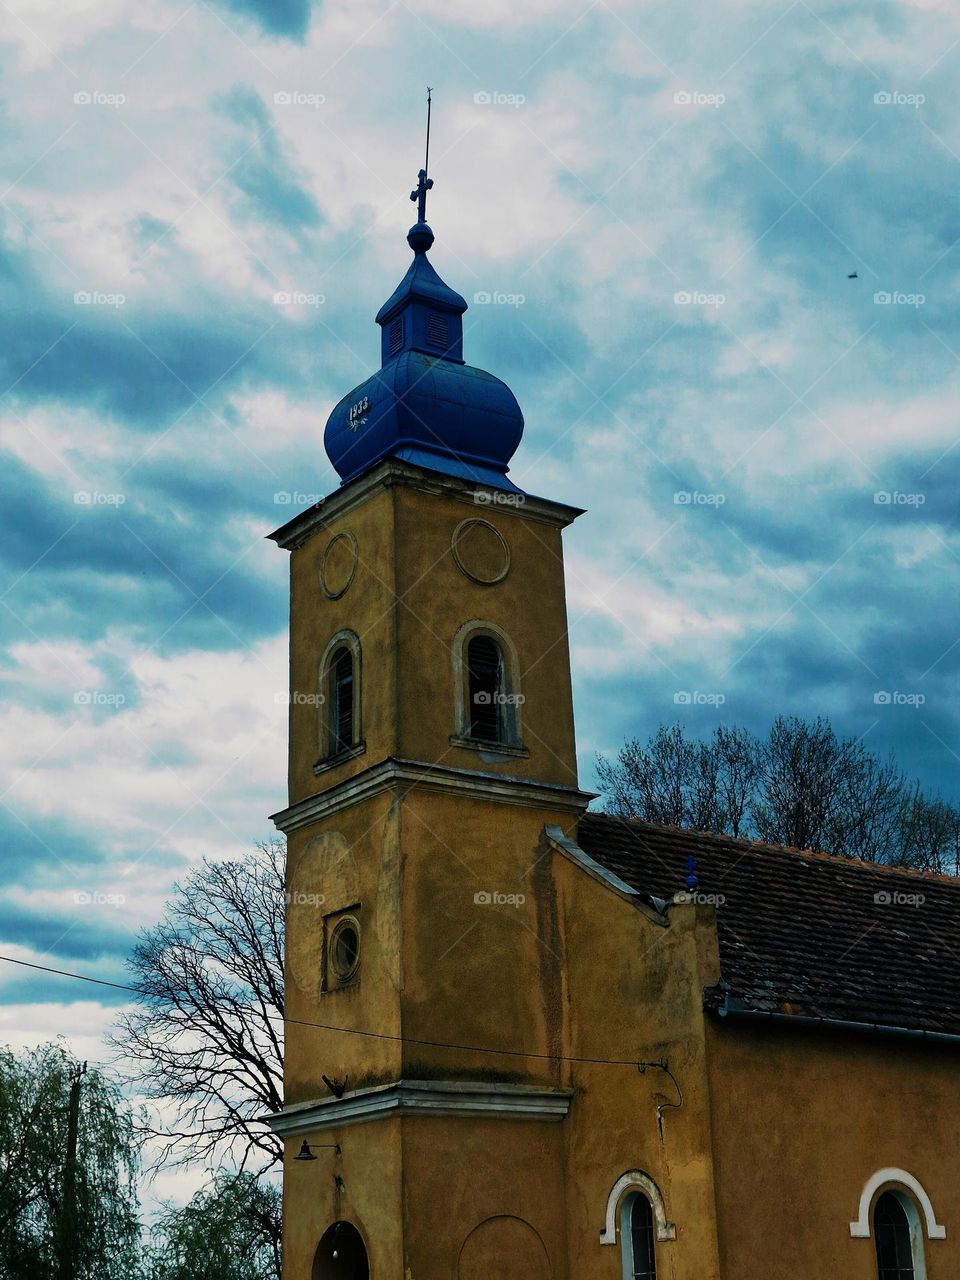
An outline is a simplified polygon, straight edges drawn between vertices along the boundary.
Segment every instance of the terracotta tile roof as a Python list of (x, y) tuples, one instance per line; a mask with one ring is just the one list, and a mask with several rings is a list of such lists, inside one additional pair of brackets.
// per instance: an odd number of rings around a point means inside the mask
[(688, 857), (695, 857), (699, 894), (719, 896), (717, 919), (723, 988), (707, 1000), (717, 1006), (725, 993), (733, 1008), (960, 1035), (960, 880), (885, 867), (844, 858), (587, 813), (579, 822), (578, 841), (588, 855), (644, 895), (667, 899), (684, 890)]

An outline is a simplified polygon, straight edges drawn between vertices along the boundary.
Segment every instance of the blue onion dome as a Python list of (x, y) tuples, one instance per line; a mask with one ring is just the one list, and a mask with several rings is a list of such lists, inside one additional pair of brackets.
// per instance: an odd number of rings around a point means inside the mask
[(344, 483), (354, 478), (384, 458), (393, 457), (430, 469), (498, 488), (518, 491), (505, 474), (522, 436), (524, 418), (513, 392), (497, 377), (463, 362), (463, 315), (468, 306), (464, 298), (446, 285), (428, 260), (427, 255), (435, 235), (422, 217), (410, 230), (406, 240), (415, 254), (406, 275), (375, 317), (381, 328), (382, 368), (348, 394), (334, 407), (326, 425), (324, 441), (327, 454)]

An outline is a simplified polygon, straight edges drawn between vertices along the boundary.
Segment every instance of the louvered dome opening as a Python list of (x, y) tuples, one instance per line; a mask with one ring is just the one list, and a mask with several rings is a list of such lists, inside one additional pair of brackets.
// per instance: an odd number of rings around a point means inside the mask
[(335, 754), (354, 745), (354, 671), (353, 656), (348, 647), (342, 647), (336, 653), (331, 664), (331, 705), (330, 709), (331, 753)]
[(391, 323), (389, 331), (389, 354), (393, 355), (400, 351), (403, 346), (404, 338), (404, 320), (402, 316), (399, 316)]
[(439, 349), (445, 349), (449, 341), (449, 330), (447, 318), (441, 314), (430, 312), (427, 317), (426, 335), (428, 344)]
[(470, 725), (470, 738), (498, 743), (502, 738), (502, 701), (503, 667), (501, 653), (495, 641), (488, 636), (476, 636), (468, 643), (467, 660), (469, 673)]

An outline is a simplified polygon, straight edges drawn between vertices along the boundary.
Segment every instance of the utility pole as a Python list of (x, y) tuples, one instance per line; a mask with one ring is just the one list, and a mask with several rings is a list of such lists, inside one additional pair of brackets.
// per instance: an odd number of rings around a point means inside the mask
[(63, 1180), (63, 1189), (61, 1213), (59, 1228), (59, 1253), (58, 1280), (75, 1280), (76, 1274), (77, 1217), (76, 1200), (76, 1165), (78, 1138), (80, 1095), (82, 1078), (87, 1073), (87, 1062), (78, 1066), (72, 1075), (69, 1101), (66, 1158)]

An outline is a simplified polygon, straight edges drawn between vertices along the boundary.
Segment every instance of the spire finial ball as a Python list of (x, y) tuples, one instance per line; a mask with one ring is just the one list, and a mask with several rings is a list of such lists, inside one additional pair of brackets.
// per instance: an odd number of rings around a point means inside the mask
[(435, 237), (428, 223), (420, 221), (413, 225), (408, 232), (407, 237), (408, 246), (416, 253), (425, 253), (432, 247)]

